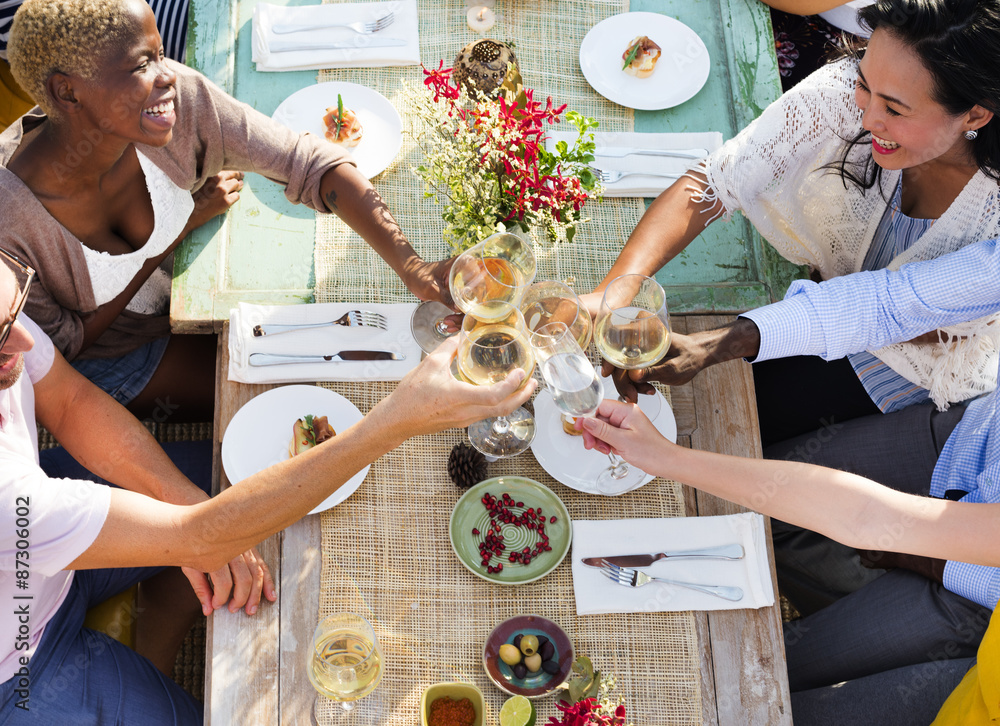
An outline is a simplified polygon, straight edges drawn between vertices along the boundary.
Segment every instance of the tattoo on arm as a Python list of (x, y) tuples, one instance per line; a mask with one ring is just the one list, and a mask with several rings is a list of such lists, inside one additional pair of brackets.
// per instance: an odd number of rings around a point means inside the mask
[(332, 211), (338, 209), (336, 201), (337, 201), (337, 194), (335, 190), (330, 190), (327, 194), (325, 199), (327, 207)]

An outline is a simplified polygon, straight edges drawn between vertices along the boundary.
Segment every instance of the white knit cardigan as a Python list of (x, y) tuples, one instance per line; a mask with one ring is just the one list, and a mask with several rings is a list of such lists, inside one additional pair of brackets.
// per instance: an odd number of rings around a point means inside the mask
[[(699, 199), (718, 202), (723, 207), (711, 210), (726, 217), (739, 209), (770, 244), (792, 263), (810, 266), (825, 279), (860, 271), (877, 228), (900, 177), (899, 171), (882, 171), (881, 189), (863, 190), (823, 167), (842, 158), (845, 140), (854, 138), (861, 130), (861, 112), (854, 100), (857, 61), (847, 59), (822, 67), (768, 107), (761, 116), (697, 167), (707, 178), (709, 188)], [(932, 400), (941, 408), (994, 389), (997, 381), (998, 352), (996, 318), (984, 318), (946, 329), (937, 344), (898, 343), (872, 352), (905, 378), (929, 390)], [(934, 258), (981, 240), (1000, 236), (1000, 186), (980, 171), (974, 176), (946, 211), (918, 241), (891, 262), (888, 269), (897, 269), (905, 263)], [(873, 152), (864, 144), (851, 148), (849, 161), (864, 160)]]

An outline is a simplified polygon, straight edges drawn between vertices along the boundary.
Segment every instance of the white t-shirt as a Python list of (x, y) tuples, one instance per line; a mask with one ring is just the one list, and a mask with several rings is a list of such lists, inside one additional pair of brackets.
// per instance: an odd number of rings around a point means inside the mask
[(0, 682), (8, 681), (33, 654), (47, 624), (66, 598), (74, 573), (64, 569), (92, 544), (104, 524), (110, 504), (110, 488), (92, 482), (48, 478), (39, 466), (33, 385), (47, 374), (55, 360), (52, 340), (23, 314), (18, 319), (31, 333), (35, 342), (33, 349), (25, 354), (25, 372), (11, 388), (0, 392)]

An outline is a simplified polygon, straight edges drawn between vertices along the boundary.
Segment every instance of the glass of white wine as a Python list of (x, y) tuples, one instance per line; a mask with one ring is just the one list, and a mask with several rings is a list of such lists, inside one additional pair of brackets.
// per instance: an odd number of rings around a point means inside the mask
[(526, 289), (520, 305), (528, 330), (535, 331), (543, 327), (556, 322), (564, 323), (568, 327), (581, 349), (586, 350), (591, 340), (593, 326), (589, 313), (582, 305), (577, 294), (563, 282), (546, 280), (533, 283)]
[(315, 630), (310, 665), (308, 671), (309, 679), (319, 694), (340, 703), (345, 711), (353, 708), (355, 701), (369, 694), (380, 683), (382, 676), (382, 657), (378, 642), (371, 624), (363, 616), (351, 613), (336, 613), (322, 619)]
[[(594, 342), (604, 358), (617, 367), (628, 370), (646, 368), (659, 362), (668, 351), (670, 342), (670, 327), (665, 291), (653, 278), (637, 274), (629, 274), (613, 279), (605, 290), (595, 325)], [(597, 487), (604, 494), (621, 493), (637, 486), (647, 474), (631, 467), (615, 454), (609, 454), (612, 465), (598, 476)]]
[[(457, 357), (459, 374), (466, 380), (476, 385), (490, 385), (502, 381), (515, 369), (523, 369), (527, 374), (522, 385), (526, 384), (534, 369), (535, 361), (523, 317), (517, 308), (509, 303), (501, 303), (493, 307), (494, 314), (501, 313), (491, 321), (482, 321), (468, 314), (464, 317)], [(490, 418), (470, 425), (468, 431), (470, 443), (485, 455), (497, 458), (515, 456), (528, 448), (535, 435), (535, 423), (531, 414), (521, 406), (509, 415)]]
[(536, 272), (536, 263), (531, 244), (517, 235), (499, 232), (459, 255), (453, 264), (449, 278), (450, 292), (455, 303), (461, 311), (482, 321), (495, 321), (508, 316), (506, 304), (518, 306), (525, 290), (534, 279)]
[(551, 322), (532, 331), (530, 340), (539, 369), (556, 406), (564, 415), (572, 417), (590, 416), (594, 414), (603, 398), (603, 385), (599, 375), (574, 336), (571, 328), (562, 322)]

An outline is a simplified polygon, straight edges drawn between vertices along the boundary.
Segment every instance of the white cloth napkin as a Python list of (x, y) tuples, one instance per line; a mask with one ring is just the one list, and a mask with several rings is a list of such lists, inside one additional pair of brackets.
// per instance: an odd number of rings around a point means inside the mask
[[(596, 132), (595, 139), (597, 148), (594, 166), (599, 169), (619, 171), (652, 171), (682, 174), (697, 164), (697, 160), (662, 156), (632, 155), (618, 158), (602, 157), (600, 149), (610, 147), (630, 147), (644, 149), (676, 150), (698, 148), (713, 152), (723, 144), (721, 132), (663, 133), (613, 132)], [(618, 182), (604, 185), (604, 197), (655, 197), (674, 183), (675, 179), (636, 174), (624, 177)], [(553, 152), (556, 142), (563, 140), (572, 145), (577, 137), (576, 132), (549, 132), (545, 147)]]
[[(698, 611), (757, 608), (774, 605), (774, 596), (768, 563), (763, 516), (747, 512), (740, 514), (721, 516), (588, 521), (573, 521), (572, 568), (577, 614), (684, 611)], [(648, 575), (698, 584), (736, 586), (741, 587), (745, 595), (741, 601), (734, 602), (688, 589), (652, 582), (642, 587), (632, 588), (611, 582), (598, 568), (583, 565), (582, 558), (689, 550), (735, 543), (743, 545), (745, 556), (740, 560), (660, 560), (641, 570)]]
[[(230, 312), (229, 356), (229, 380), (246, 383), (279, 383), (351, 380), (362, 381), (391, 381), (400, 379), (421, 361), (422, 352), (410, 333), (410, 319), (416, 304), (372, 304), (338, 303), (268, 306), (241, 303)], [(249, 354), (254, 353), (273, 353), (283, 355), (308, 354), (328, 355), (342, 350), (388, 350), (406, 356), (402, 361), (380, 360), (302, 363), (261, 366), (249, 366)], [(253, 336), (253, 326), (262, 323), (311, 323), (335, 320), (349, 310), (361, 310), (382, 313), (387, 319), (387, 331), (372, 327), (331, 325), (320, 328), (297, 330), (258, 337)]]
[[(317, 69), (418, 65), (420, 61), (416, 0), (393, 0), (389, 2), (326, 4), (290, 7), (259, 3), (255, 8), (252, 23), (252, 58), (258, 71), (291, 71)], [(275, 34), (272, 30), (273, 25), (289, 23), (322, 26), (332, 23), (363, 22), (375, 21), (389, 12), (394, 12), (394, 23), (373, 35), (359, 34), (348, 28), (325, 27), (285, 34)], [(314, 50), (288, 50), (297, 46), (311, 46), (342, 41), (352, 47)], [(370, 44), (373, 38), (405, 39), (406, 45), (377, 47)]]

